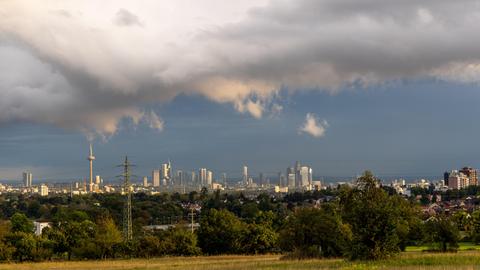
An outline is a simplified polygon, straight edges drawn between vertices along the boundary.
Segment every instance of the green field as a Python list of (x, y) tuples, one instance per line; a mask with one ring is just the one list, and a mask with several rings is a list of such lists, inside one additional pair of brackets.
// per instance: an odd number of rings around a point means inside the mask
[[(474, 243), (466, 242), (461, 242), (463, 243), (459, 243), (459, 247), (458, 250), (461, 251), (466, 251), (473, 250), (480, 251), (480, 245), (475, 245)], [(430, 247), (426, 246), (408, 246), (406, 249), (407, 252), (420, 251), (428, 251)]]
[(437, 253), (413, 252), (406, 252), (393, 259), (383, 261), (371, 262), (350, 262), (340, 259), (306, 260), (283, 260), (277, 255), (247, 256), (223, 256), (201, 257), (176, 257), (168, 258), (121, 260), (95, 261), (73, 262), (50, 262), (34, 263), (12, 264), (0, 264), (0, 269), (13, 269), (18, 270), (33, 269), (37, 270), (52, 269), (63, 269), (67, 270), (86, 269), (92, 270), (96, 269), (119, 270), (167, 269), (196, 270), (219, 269), (233, 270), (270, 269), (406, 269), (480, 269), (480, 251), (460, 251), (462, 252), (445, 254)]

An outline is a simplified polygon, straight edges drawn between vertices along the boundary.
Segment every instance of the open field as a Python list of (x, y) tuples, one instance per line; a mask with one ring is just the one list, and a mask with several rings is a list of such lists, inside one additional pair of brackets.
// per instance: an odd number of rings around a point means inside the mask
[(0, 264), (0, 269), (30, 270), (63, 269), (70, 270), (89, 269), (126, 270), (161, 269), (196, 270), (219, 269), (233, 270), (268, 269), (405, 269), (480, 269), (480, 251), (462, 251), (462, 252), (446, 254), (434, 253), (410, 252), (404, 253), (394, 259), (384, 261), (372, 262), (349, 262), (339, 259), (311, 260), (295, 261), (297, 260), (281, 260), (279, 255), (247, 256), (226, 256), (196, 257), (192, 258), (188, 257), (161, 258), (146, 260), (141, 259), (125, 260), (91, 261), (79, 262), (50, 262), (34, 263), (12, 264)]
[[(458, 244), (460, 245), (459, 246), (458, 250), (461, 251), (474, 251), (472, 250), (480, 251), (480, 245), (475, 245), (474, 243), (466, 242), (462, 242)], [(427, 246), (408, 246), (406, 249), (407, 252), (416, 251), (414, 252), (426, 251), (430, 248)]]

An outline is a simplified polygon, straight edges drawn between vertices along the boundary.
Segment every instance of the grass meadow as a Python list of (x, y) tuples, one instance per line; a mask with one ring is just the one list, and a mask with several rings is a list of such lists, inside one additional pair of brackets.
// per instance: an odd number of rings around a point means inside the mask
[(192, 270), (223, 269), (228, 270), (272, 269), (394, 269), (466, 269), (480, 269), (480, 251), (471, 250), (454, 253), (429, 253), (417, 251), (405, 252), (395, 258), (383, 261), (367, 262), (351, 262), (340, 259), (291, 260), (284, 260), (278, 255), (238, 256), (183, 257), (178, 257), (146, 259), (91, 261), (57, 262), (26, 263), (10, 264), (0, 264), (0, 269), (13, 270), (42, 270), (47, 269), (64, 270), (96, 269), (119, 270), (167, 269)]

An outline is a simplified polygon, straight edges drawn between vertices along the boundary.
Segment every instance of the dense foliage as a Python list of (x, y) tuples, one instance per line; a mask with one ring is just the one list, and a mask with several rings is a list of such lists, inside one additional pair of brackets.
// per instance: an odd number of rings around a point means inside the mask
[[(459, 239), (480, 243), (480, 212), (469, 213), (458, 211), (450, 215), (426, 216), (419, 211), (419, 204), (395, 194), (394, 190), (381, 186), (379, 181), (368, 171), (357, 180), (356, 185), (303, 193), (295, 192), (282, 197), (265, 194), (247, 196), (241, 193), (223, 194), (218, 191), (210, 193), (205, 189), (199, 192), (152, 195), (135, 194), (133, 200), (134, 240), (123, 241), (121, 227), (123, 200), (120, 194), (98, 194), (70, 197), (61, 195), (46, 197), (6, 194), (0, 196), (0, 252), (0, 260), (37, 261), (57, 259), (66, 260), (171, 256), (190, 256), (202, 254), (249, 254), (282, 253), (298, 258), (323, 257), (342, 257), (354, 260), (374, 260), (392, 257), (409, 245), (427, 245), (432, 249), (443, 251), (456, 250)], [(32, 220), (45, 220), (50, 222), (50, 227), (45, 228), (40, 235), (34, 235)], [(153, 230), (146, 225), (172, 224), (167, 229)], [(194, 232), (190, 229), (192, 220), (200, 225)], [(421, 195), (428, 195), (429, 190), (414, 190)]]

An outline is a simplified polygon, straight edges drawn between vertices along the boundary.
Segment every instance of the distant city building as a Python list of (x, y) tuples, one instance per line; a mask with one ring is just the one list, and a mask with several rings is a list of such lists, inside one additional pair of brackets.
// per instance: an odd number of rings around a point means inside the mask
[(207, 171), (206, 181), (205, 185), (209, 187), (212, 187), (213, 179), (213, 172), (209, 170), (210, 171)]
[(156, 169), (152, 171), (152, 183), (153, 187), (159, 187), (160, 185), (160, 170)]
[(195, 185), (195, 184), (197, 180), (196, 179), (196, 175), (195, 171), (192, 171), (191, 174), (191, 184), (194, 185)]
[(169, 161), (168, 163), (162, 164), (161, 169), (161, 184), (165, 186), (171, 184), (170, 182), (171, 178), (171, 164)]
[(244, 165), (243, 167), (242, 180), (245, 185), (248, 185), (248, 167)]
[(227, 186), (227, 174), (226, 173), (222, 173), (222, 182), (224, 187), (226, 188)]
[(295, 187), (295, 173), (287, 173), (287, 187), (291, 189), (294, 189)]
[(469, 186), (469, 180), (468, 176), (457, 170), (452, 170), (449, 175), (448, 182), (448, 187), (452, 189), (460, 189)]
[(199, 170), (198, 181), (201, 186), (205, 186), (207, 185), (206, 181), (207, 183), (207, 169), (205, 168), (200, 168)]
[(180, 186), (185, 184), (184, 181), (184, 172), (181, 170), (177, 170), (175, 179), (175, 183), (176, 185), (180, 185)]
[(478, 183), (477, 170), (471, 167), (465, 167), (458, 171), (466, 175), (469, 179), (469, 185), (478, 185)]
[(98, 175), (96, 175), (95, 180), (95, 184), (98, 185), (99, 185), (103, 182), (100, 176)]
[(444, 179), (443, 177), (445, 185), (448, 186), (449, 184), (448, 179), (449, 181), (449, 178), (450, 172), (446, 171), (444, 174)]
[(301, 166), (297, 172), (296, 175), (296, 181), (297, 187), (302, 188), (311, 186), (312, 182), (312, 170), (310, 167), (306, 166)]
[(148, 178), (149, 177), (145, 176), (143, 178), (143, 185), (144, 187), (148, 187)]
[(287, 181), (287, 186), (291, 189), (305, 189), (310, 190), (312, 187), (313, 175), (313, 171), (311, 167), (307, 166), (302, 166), (297, 160), (294, 167), (291, 167), (287, 168), (287, 175), (286, 173)]
[(23, 172), (23, 183), (24, 187), (31, 187), (32, 185), (32, 181), (33, 177), (32, 173), (28, 172)]
[(283, 187), (287, 186), (285, 182), (285, 177), (280, 171), (278, 174), (278, 183), (279, 187)]
[(453, 189), (459, 189), (467, 187), (473, 185), (475, 186), (478, 185), (478, 177), (477, 170), (471, 167), (463, 167), (462, 169), (458, 170), (452, 170), (449, 172), (445, 172), (443, 182), (444, 180), (444, 185), (448, 186), (448, 188)]
[(40, 192), (40, 196), (48, 196), (49, 192), (49, 189), (47, 185), (43, 184), (40, 187), (39, 194)]

